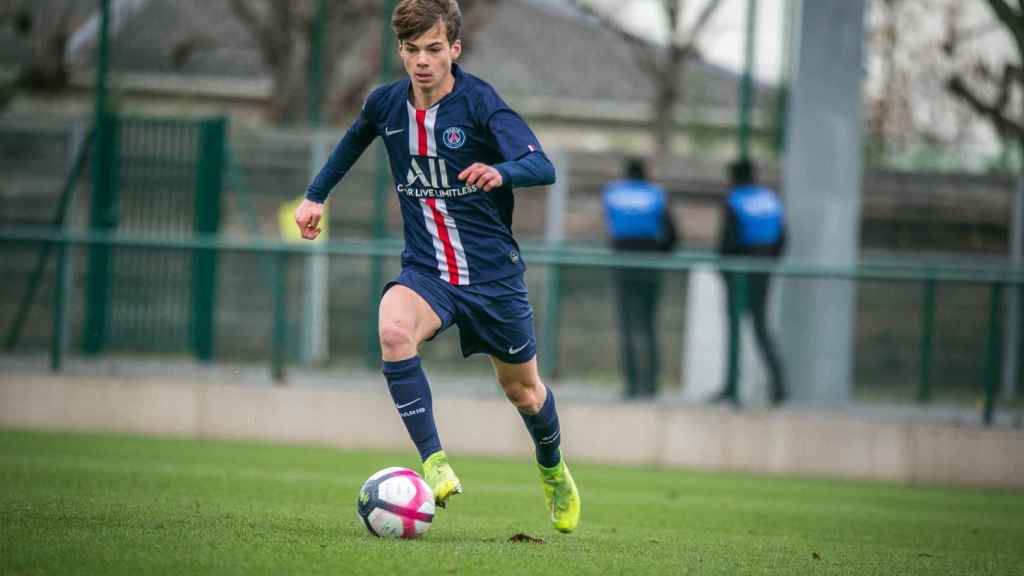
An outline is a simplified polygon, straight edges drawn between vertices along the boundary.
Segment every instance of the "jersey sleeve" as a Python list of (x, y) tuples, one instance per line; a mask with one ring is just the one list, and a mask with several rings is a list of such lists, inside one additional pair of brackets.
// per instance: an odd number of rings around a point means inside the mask
[(533, 152), (542, 152), (539, 141), (524, 120), (506, 104), (494, 90), (488, 86), (480, 90), (477, 108), (477, 115), (480, 122), (488, 128), (501, 155), (507, 161), (517, 160)]
[(361, 111), (318, 174), (308, 188), (306, 194), (306, 199), (319, 203), (323, 203), (333, 189), (343, 178), (378, 134), (374, 119), (379, 97), (381, 90), (376, 90), (368, 96)]

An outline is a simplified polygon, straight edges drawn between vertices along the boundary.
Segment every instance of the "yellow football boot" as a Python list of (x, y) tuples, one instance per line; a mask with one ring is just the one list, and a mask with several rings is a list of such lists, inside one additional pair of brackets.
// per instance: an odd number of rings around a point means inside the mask
[(423, 477), (432, 490), (435, 498), (435, 502), (438, 507), (445, 508), (449, 498), (454, 495), (462, 493), (462, 486), (460, 480), (455, 474), (450, 464), (446, 453), (442, 450), (430, 455), (423, 463)]
[(538, 464), (547, 507), (550, 512), (550, 518), (556, 529), (561, 532), (566, 533), (574, 531), (578, 525), (581, 513), (581, 502), (578, 490), (570, 472), (563, 458), (555, 467), (546, 468)]

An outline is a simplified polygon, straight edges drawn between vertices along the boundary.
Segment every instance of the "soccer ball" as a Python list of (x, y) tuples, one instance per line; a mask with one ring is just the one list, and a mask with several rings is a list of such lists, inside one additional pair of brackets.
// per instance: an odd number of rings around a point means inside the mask
[(431, 489), (419, 475), (411, 469), (399, 467), (389, 467), (375, 473), (365, 482), (360, 490), (357, 503), (357, 511), (360, 518), (370, 533), (378, 537), (411, 539), (420, 536), (429, 529), (435, 512), (434, 496)]

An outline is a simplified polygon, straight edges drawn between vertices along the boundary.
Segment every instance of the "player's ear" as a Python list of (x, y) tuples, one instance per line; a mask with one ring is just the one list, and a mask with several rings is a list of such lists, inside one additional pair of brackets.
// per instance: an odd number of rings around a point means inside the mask
[(461, 55), (462, 47), (461, 40), (457, 39), (452, 43), (451, 48), (451, 52), (452, 60), (456, 59)]

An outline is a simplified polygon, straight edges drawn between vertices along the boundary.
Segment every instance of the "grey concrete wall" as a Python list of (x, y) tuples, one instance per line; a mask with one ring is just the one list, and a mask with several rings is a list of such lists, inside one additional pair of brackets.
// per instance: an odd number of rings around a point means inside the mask
[[(560, 407), (564, 447), (570, 460), (630, 465), (648, 465), (699, 470), (743, 472), (957, 486), (1024, 487), (1024, 432), (865, 421), (835, 413), (735, 412), (720, 409), (561, 402)], [(48, 430), (93, 431), (193, 438), (240, 439), (335, 446), (344, 449), (413, 450), (389, 399), (384, 393), (365, 393), (317, 388), (279, 388), (156, 381), (147, 382), (17, 375), (0, 377), (0, 427)], [(533, 447), (517, 414), (504, 400), (492, 399), (443, 398), (434, 403), (441, 437), (450, 453), (529, 458)]]

